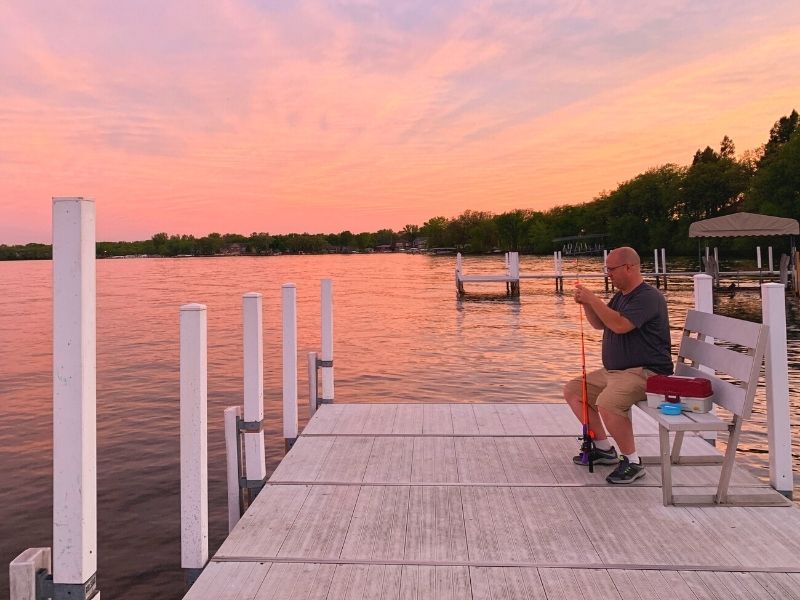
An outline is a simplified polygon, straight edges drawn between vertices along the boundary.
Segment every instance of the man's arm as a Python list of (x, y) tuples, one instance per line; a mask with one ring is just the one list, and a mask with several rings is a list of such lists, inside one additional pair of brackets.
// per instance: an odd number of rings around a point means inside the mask
[(635, 329), (635, 325), (628, 319), (618, 312), (608, 307), (602, 299), (586, 288), (582, 284), (577, 284), (575, 290), (575, 301), (583, 305), (588, 322), (596, 329), (602, 329), (606, 327), (615, 333), (620, 334), (625, 334)]

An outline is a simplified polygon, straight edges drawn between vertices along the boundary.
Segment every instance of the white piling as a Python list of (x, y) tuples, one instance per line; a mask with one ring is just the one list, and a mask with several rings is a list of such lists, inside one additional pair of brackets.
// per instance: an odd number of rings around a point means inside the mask
[(180, 446), (181, 468), (181, 567), (186, 570), (187, 581), (193, 581), (208, 561), (208, 489), (207, 466), (207, 307), (201, 304), (187, 304), (180, 307)]
[(297, 382), (297, 334), (296, 311), (296, 286), (292, 283), (287, 283), (282, 285), (283, 354), (283, 431), (287, 450), (291, 448), (298, 435)]
[(769, 272), (771, 275), (774, 271), (773, 254), (773, 250), (772, 246), (768, 246), (768, 266)]
[[(695, 310), (713, 314), (713, 277), (703, 273), (693, 275), (694, 287)], [(717, 437), (716, 432), (701, 432), (701, 436), (711, 444), (715, 444)], [(700, 370), (710, 374), (714, 374), (714, 369), (701, 365)], [(706, 342), (714, 344), (713, 338), (707, 338)], [(712, 408), (712, 414), (716, 410)]]
[(664, 275), (665, 283), (666, 285), (666, 276), (667, 272), (666, 263), (666, 253), (665, 248), (661, 248), (661, 270), (663, 275)]
[(555, 251), (553, 253), (554, 274), (557, 276), (559, 272), (558, 253), (559, 252)]
[(659, 262), (658, 249), (654, 249), (654, 273), (656, 277), (656, 279), (658, 278), (659, 270)]
[(509, 264), (508, 273), (510, 278), (518, 280), (520, 275), (519, 256), (519, 252), (509, 252)]
[(462, 256), (460, 252), (458, 252), (456, 256), (456, 272), (457, 274), (461, 274), (462, 270)]
[(240, 484), (241, 464), (240, 448), (237, 429), (237, 419), (242, 415), (241, 406), (232, 406), (224, 409), (224, 429), (226, 456), (226, 472), (228, 516), (228, 531), (231, 532), (240, 518), (242, 505)]
[(762, 263), (761, 250), (760, 246), (756, 247), (757, 268), (760, 270), (762, 267)]
[(321, 284), (321, 379), (322, 402), (331, 404), (334, 400), (334, 378), (333, 355), (333, 306), (332, 283), (331, 279), (322, 279)]
[(95, 271), (95, 204), (93, 200), (80, 198), (53, 198), (53, 399), (53, 584), (95, 587), (90, 582), (96, 579), (97, 561), (96, 426), (96, 294)]
[(263, 359), (262, 295), (252, 292), (244, 295), (242, 300), (243, 324), (244, 403), (243, 418), (247, 425), (244, 435), (244, 455), (245, 475), (249, 486), (257, 493), (260, 487), (252, 487), (266, 480), (263, 421), (264, 410)]
[(693, 275), (694, 287), (694, 292), (695, 310), (713, 314), (713, 276), (701, 273)]
[(718, 267), (719, 265), (718, 248), (716, 247), (713, 248), (714, 259), (717, 265)]
[(313, 417), (316, 411), (318, 402), (318, 397), (317, 390), (318, 386), (317, 377), (317, 352), (309, 352), (307, 365), (308, 371), (309, 401), (309, 416)]
[(9, 578), (10, 600), (37, 600), (36, 587), (36, 573), (42, 570), (48, 573), (51, 571), (51, 548), (29, 548), (17, 556), (9, 565)]
[(791, 498), (793, 487), (789, 398), (786, 320), (785, 287), (778, 283), (762, 284), (762, 322), (769, 326), (769, 336), (765, 359), (765, 371), (770, 477), (770, 483), (778, 491)]

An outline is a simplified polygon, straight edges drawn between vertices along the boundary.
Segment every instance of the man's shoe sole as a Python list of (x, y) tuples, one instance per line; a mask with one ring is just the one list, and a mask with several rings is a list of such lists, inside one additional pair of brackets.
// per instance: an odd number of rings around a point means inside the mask
[[(616, 458), (611, 458), (597, 459), (593, 461), (593, 465), (617, 465), (619, 462), (619, 457), (614, 457)], [(588, 463), (584, 463), (577, 461), (573, 458), (573, 463), (580, 466), (588, 466)]]
[(628, 484), (632, 483), (638, 479), (644, 477), (646, 474), (646, 470), (642, 469), (633, 477), (628, 479), (622, 480), (615, 480), (607, 477), (606, 480), (608, 483), (617, 485), (620, 484)]

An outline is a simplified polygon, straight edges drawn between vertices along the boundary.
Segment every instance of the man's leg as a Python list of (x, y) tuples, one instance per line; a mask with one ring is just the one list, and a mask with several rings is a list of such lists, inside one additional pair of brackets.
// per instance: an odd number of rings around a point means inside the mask
[(599, 412), (610, 434), (617, 443), (618, 451), (624, 455), (630, 455), (636, 452), (635, 442), (632, 424), (630, 417), (622, 416), (603, 407), (599, 407)]
[(608, 384), (597, 400), (598, 409), (608, 430), (618, 443), (621, 456), (619, 464), (615, 470), (606, 477), (606, 481), (615, 484), (630, 484), (646, 474), (636, 451), (634, 435), (631, 418), (631, 407), (635, 402), (644, 399), (646, 375), (642, 368), (608, 372)]
[[(587, 374), (587, 384), (589, 400), (588, 413), (590, 430), (595, 433), (595, 441), (605, 440), (607, 437), (607, 433), (596, 407), (596, 400), (605, 385), (605, 375), (602, 369)], [(564, 398), (579, 421), (583, 422), (582, 378), (577, 378), (570, 381), (564, 386), (563, 391)]]
[(630, 455), (636, 452), (634, 435), (631, 417), (631, 407), (637, 402), (645, 399), (645, 388), (646, 378), (645, 371), (640, 368), (634, 368), (621, 371), (609, 371), (607, 377), (607, 384), (596, 400), (599, 413), (609, 433), (616, 441), (621, 454)]

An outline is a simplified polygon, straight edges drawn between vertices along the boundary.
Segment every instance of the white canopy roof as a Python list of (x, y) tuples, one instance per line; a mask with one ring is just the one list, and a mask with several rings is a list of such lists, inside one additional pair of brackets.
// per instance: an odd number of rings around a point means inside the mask
[(796, 219), (778, 217), (742, 212), (695, 222), (689, 226), (689, 237), (730, 237), (753, 236), (800, 235), (800, 226)]

